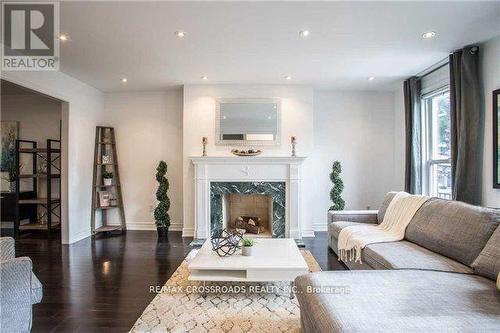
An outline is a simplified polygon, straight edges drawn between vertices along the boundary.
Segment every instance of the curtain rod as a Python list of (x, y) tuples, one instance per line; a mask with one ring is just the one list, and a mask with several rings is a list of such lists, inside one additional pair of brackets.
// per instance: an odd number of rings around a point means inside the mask
[(447, 56), (436, 63), (428, 67), (415, 75), (418, 79), (420, 79), (434, 72), (447, 65), (449, 61), (449, 57)]

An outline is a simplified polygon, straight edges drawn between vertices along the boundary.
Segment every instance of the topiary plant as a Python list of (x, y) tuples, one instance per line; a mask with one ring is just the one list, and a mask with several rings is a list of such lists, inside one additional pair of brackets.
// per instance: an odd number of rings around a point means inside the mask
[(330, 198), (333, 203), (329, 210), (343, 210), (345, 207), (345, 202), (342, 198), (341, 194), (344, 188), (343, 180), (340, 177), (340, 173), (342, 172), (341, 163), (338, 161), (334, 161), (332, 167), (332, 171), (330, 174), (330, 179), (333, 184), (333, 186), (330, 192)]
[(161, 160), (157, 168), (156, 179), (159, 184), (158, 188), (156, 192), (156, 197), (159, 202), (157, 206), (154, 211), (154, 216), (157, 228), (168, 228), (170, 225), (170, 217), (168, 213), (170, 206), (170, 200), (167, 194), (169, 187), (169, 181), (165, 176), (167, 172), (167, 163)]

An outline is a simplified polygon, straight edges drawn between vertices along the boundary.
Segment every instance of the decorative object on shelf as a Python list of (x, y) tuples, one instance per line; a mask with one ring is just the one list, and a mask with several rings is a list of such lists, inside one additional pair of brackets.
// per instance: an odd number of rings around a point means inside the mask
[(203, 149), (202, 156), (207, 156), (206, 151), (206, 146), (208, 142), (208, 138), (206, 137), (202, 137), (202, 141)]
[(247, 150), (242, 150), (234, 149), (230, 151), (232, 152), (231, 153), (237, 156), (244, 156), (242, 157), (251, 156), (257, 156), (261, 154), (263, 152), (260, 150), (255, 150), (251, 149)]
[[(126, 230), (126, 219), (122, 194), (119, 167), (118, 163), (116, 133), (114, 127), (100, 126), (96, 126), (95, 139), (95, 144), (93, 168), (92, 193), (91, 214), (91, 232), (93, 236), (99, 233), (104, 232), (122, 231)], [(108, 220), (109, 211), (116, 211), (120, 222), (119, 224), (114, 223), (110, 224)], [(107, 192), (107, 206), (101, 206), (101, 191), (103, 195)], [(100, 217), (101, 225), (96, 228), (96, 216)], [(110, 187), (108, 191), (103, 191), (103, 187)], [(106, 175), (112, 175), (108, 178)], [(102, 199), (106, 199), (105, 195)]]
[(158, 235), (159, 238), (166, 238), (168, 235), (168, 229), (170, 225), (170, 217), (168, 213), (170, 206), (170, 200), (168, 196), (167, 192), (169, 188), (169, 181), (165, 176), (167, 172), (167, 165), (165, 161), (160, 161), (157, 168), (156, 179), (159, 184), (158, 188), (156, 192), (156, 197), (159, 202), (157, 206), (154, 211), (154, 216), (156, 223)]
[(243, 238), (242, 241), (242, 255), (245, 256), (251, 256), (253, 252), (253, 247), (255, 243), (255, 239), (251, 238)]
[(107, 186), (111, 186), (112, 184), (112, 180), (114, 176), (112, 172), (104, 171), (103, 170), (102, 176), (104, 185)]
[(291, 155), (292, 157), (296, 157), (296, 138), (295, 136), (291, 136), (291, 140), (292, 150)]
[(37, 172), (41, 174), (46, 174), (47, 172), (47, 161), (43, 159), (39, 159), (38, 163)]
[[(9, 192), (15, 192), (16, 168), (16, 163), (15, 159), (16, 153), (16, 141), (18, 137), (18, 122), (14, 121), (1, 121), (1, 155), (0, 170), (2, 173), (2, 179), (9, 183)], [(3, 187), (2, 190), (6, 190)]]
[(110, 205), (110, 193), (107, 191), (100, 191), (98, 192), (99, 196), (99, 207), (109, 207)]
[(37, 207), (37, 220), (40, 225), (46, 225), (47, 223), (47, 214), (45, 210), (41, 207)]
[(229, 231), (228, 229), (224, 229), (219, 233), (215, 233), (211, 238), (212, 250), (218, 254), (221, 257), (229, 256), (234, 254), (240, 247), (240, 243), (243, 238), (241, 234), (235, 231)]
[(332, 171), (330, 174), (330, 179), (333, 184), (333, 186), (330, 192), (330, 198), (333, 203), (329, 210), (343, 210), (345, 207), (345, 202), (342, 197), (341, 194), (344, 188), (343, 180), (340, 177), (340, 173), (342, 172), (341, 165), (340, 161), (334, 161), (332, 167)]
[(102, 158), (102, 163), (105, 164), (112, 164), (112, 157), (109, 155), (103, 155)]
[(114, 194), (112, 193), (110, 193), (110, 196), (109, 200), (110, 206), (117, 206), (118, 204), (118, 200)]

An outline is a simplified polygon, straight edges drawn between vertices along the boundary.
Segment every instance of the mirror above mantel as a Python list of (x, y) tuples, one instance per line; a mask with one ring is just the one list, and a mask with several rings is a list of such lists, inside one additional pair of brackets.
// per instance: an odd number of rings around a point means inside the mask
[(236, 146), (247, 145), (255, 146), (272, 145), (280, 145), (281, 113), (281, 101), (277, 98), (264, 98), (260, 99), (240, 98), (222, 98), (216, 100), (216, 139), (215, 141), (217, 145), (232, 145)]

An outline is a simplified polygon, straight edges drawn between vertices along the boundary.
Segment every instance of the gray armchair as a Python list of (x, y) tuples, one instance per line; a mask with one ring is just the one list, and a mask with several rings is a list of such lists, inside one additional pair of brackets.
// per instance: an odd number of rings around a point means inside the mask
[(42, 298), (42, 286), (40, 282), (32, 272), (32, 262), (30, 258), (26, 257), (15, 258), (15, 254), (14, 239), (7, 237), (0, 237), (0, 315), (1, 319), (0, 326), (2, 332), (28, 332), (31, 330), (32, 318), (32, 305), (40, 302)]

